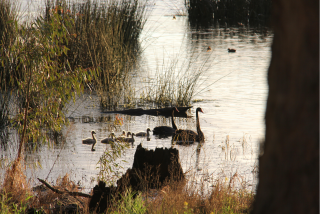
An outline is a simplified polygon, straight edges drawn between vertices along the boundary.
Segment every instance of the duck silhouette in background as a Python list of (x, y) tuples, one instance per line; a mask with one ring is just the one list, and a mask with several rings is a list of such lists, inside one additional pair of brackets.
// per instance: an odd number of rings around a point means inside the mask
[(228, 48), (228, 52), (236, 52), (236, 49), (232, 49)]
[(95, 134), (96, 134), (94, 130), (91, 131), (92, 137), (93, 138), (87, 138), (82, 140), (83, 145), (84, 144), (89, 144), (89, 145), (93, 144), (92, 145), (91, 151), (95, 151), (94, 147), (96, 143), (96, 141)]

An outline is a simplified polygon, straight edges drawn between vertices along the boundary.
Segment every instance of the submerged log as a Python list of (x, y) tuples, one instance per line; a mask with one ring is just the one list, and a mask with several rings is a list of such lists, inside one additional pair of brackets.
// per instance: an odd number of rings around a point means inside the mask
[[(134, 109), (130, 109), (119, 111), (107, 111), (102, 113), (114, 113), (125, 114), (135, 116), (140, 116), (145, 114), (155, 116), (164, 116), (168, 117), (171, 116), (172, 112), (172, 107), (167, 107), (169, 108), (151, 109), (149, 109), (145, 110), (141, 108)], [(191, 106), (189, 107), (178, 107), (176, 108), (180, 111), (178, 112), (176, 112), (175, 115), (177, 117), (187, 117), (186, 111), (191, 108), (193, 107)]]
[(119, 200), (126, 192), (130, 188), (135, 192), (146, 190), (148, 188), (159, 188), (171, 182), (181, 182), (185, 179), (179, 158), (179, 150), (172, 148), (169, 149), (157, 148), (154, 151), (143, 148), (139, 143), (134, 156), (134, 162), (132, 168), (127, 170), (127, 171), (117, 182), (117, 187), (105, 187), (105, 183), (101, 181), (94, 188), (93, 195), (89, 205), (90, 211), (95, 211), (98, 213), (104, 212), (111, 204), (115, 200)]

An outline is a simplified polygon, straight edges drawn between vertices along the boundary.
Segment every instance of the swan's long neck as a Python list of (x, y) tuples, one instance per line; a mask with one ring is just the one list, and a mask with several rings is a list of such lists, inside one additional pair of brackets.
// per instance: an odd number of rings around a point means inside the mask
[(96, 139), (93, 133), (92, 132), (92, 137), (94, 141), (94, 143), (92, 145), (91, 151), (94, 151), (94, 147), (96, 143)]
[(172, 110), (172, 119), (171, 117), (172, 121), (172, 125), (174, 129), (177, 129), (177, 127), (174, 121), (174, 110)]
[(200, 125), (198, 113), (199, 112), (197, 109), (196, 114), (196, 126), (198, 135), (202, 134), (202, 132), (200, 128)]
[(92, 136), (93, 140), (97, 141), (96, 140), (96, 139), (94, 135), (94, 133), (92, 133)]

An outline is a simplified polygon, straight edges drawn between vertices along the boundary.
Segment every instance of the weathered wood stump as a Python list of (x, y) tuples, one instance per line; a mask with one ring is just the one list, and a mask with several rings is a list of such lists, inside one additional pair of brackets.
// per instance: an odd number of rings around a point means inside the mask
[(129, 169), (124, 176), (117, 181), (117, 185), (119, 190), (126, 190), (129, 186), (135, 191), (142, 191), (148, 188), (158, 188), (162, 186), (162, 185), (171, 181), (180, 181), (184, 180), (184, 176), (180, 162), (179, 157), (179, 150), (172, 148), (169, 149), (157, 148), (154, 150), (156, 151), (144, 149), (140, 143), (137, 148), (135, 153), (133, 165), (132, 169)]
[(116, 196), (116, 187), (110, 186), (112, 187), (106, 187), (106, 186), (105, 182), (101, 181), (99, 181), (99, 184), (94, 187), (93, 190), (93, 195), (90, 201), (89, 206), (89, 210), (92, 211), (96, 210), (96, 213), (102, 213), (112, 204), (110, 204), (115, 196)]
[(146, 190), (148, 188), (159, 188), (171, 182), (179, 182), (185, 179), (179, 158), (179, 150), (172, 148), (156, 148), (154, 151), (143, 148), (140, 143), (137, 147), (134, 157), (134, 161), (132, 169), (128, 169), (126, 173), (117, 181), (117, 187), (105, 187), (105, 183), (101, 181), (94, 188), (93, 195), (88, 208), (92, 211), (94, 210), (98, 213), (104, 212), (111, 204), (113, 200), (117, 200), (121, 198), (120, 196), (124, 194), (130, 187), (135, 192)]

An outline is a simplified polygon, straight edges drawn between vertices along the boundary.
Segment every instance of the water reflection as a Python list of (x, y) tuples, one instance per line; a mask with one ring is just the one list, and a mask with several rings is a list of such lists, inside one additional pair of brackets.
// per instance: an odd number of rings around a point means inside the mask
[[(240, 27), (236, 28), (194, 28), (188, 24), (187, 17), (177, 16), (176, 20), (172, 20), (172, 16), (165, 16), (168, 12), (156, 8), (150, 17), (141, 38), (142, 46), (145, 49), (139, 62), (139, 71), (133, 78), (136, 91), (136, 97), (139, 98), (139, 92), (155, 75), (156, 67), (169, 60), (177, 58), (179, 66), (173, 72), (178, 72), (190, 62), (194, 65), (189, 71), (194, 72), (202, 66), (204, 70), (196, 89), (192, 104), (193, 108), (187, 111), (188, 117), (176, 117), (175, 122), (179, 128), (195, 130), (195, 111), (197, 107), (201, 107), (205, 113), (200, 118), (201, 128), (206, 138), (203, 144), (196, 143), (189, 146), (172, 145), (179, 149), (182, 166), (185, 172), (192, 168), (199, 172), (199, 177), (205, 170), (208, 174), (218, 176), (221, 170), (228, 176), (236, 171), (250, 183), (256, 182), (251, 172), (256, 163), (258, 143), (264, 134), (264, 115), (267, 90), (266, 74), (270, 59), (271, 32)], [(80, 181), (87, 190), (92, 186), (91, 181), (97, 178), (99, 171), (98, 165), (99, 159), (106, 150), (111, 150), (111, 146), (99, 143), (113, 132), (117, 136), (121, 135), (122, 130), (137, 132), (148, 128), (152, 129), (157, 126), (171, 126), (171, 119), (163, 116), (144, 115), (138, 116), (116, 113), (104, 114), (100, 108), (99, 97), (94, 94), (86, 93), (77, 99), (75, 103), (71, 102), (66, 107), (66, 114), (70, 122), (70, 126), (64, 128), (61, 135), (53, 136), (50, 142), (26, 152), (26, 165), (38, 165), (27, 169), (27, 177), (36, 182), (36, 177), (47, 178), (49, 182), (54, 181), (60, 176), (69, 173), (71, 179), (76, 182)], [(145, 148), (152, 149), (159, 147), (172, 147), (171, 138), (160, 138), (151, 134), (149, 138), (141, 138), (135, 137), (135, 142), (125, 152), (119, 162), (123, 168), (116, 172), (120, 174), (132, 166), (135, 149), (138, 144), (142, 143)], [(18, 140), (14, 129), (8, 136), (10, 144), (0, 148), (0, 157), (9, 161), (15, 157)], [(82, 144), (81, 140), (87, 137), (91, 130), (95, 130), (97, 139), (96, 151), (92, 152), (88, 146)], [(230, 150), (227, 155), (222, 149), (227, 135), (229, 136), (229, 143), (232, 150), (232, 160), (225, 157), (230, 157)], [(243, 148), (240, 140), (245, 136), (249, 136), (246, 143), (247, 151), (240, 153)], [(228, 53), (228, 48), (235, 48), (237, 53)], [(122, 119), (122, 124), (115, 123), (117, 117)], [(2, 167), (0, 173), (0, 178), (6, 174)], [(207, 52), (209, 45), (212, 50)], [(90, 102), (85, 101), (90, 98)]]

